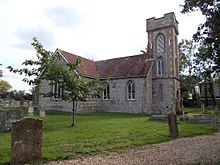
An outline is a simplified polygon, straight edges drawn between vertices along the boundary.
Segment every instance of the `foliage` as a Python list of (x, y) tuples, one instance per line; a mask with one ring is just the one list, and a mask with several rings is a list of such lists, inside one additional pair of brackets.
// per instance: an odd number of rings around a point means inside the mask
[[(36, 52), (37, 59), (36, 61), (30, 60), (26, 60), (21, 64), (25, 66), (25, 68), (20, 69), (16, 69), (11, 66), (6, 67), (10, 70), (10, 72), (22, 74), (29, 77), (26, 77), (22, 80), (30, 85), (38, 85), (40, 82), (42, 77), (40, 77), (43, 72), (46, 72), (50, 70), (51, 69), (51, 65), (50, 61), (52, 60), (52, 52), (48, 51), (44, 49), (42, 44), (35, 38), (33, 38), (33, 41), (32, 46), (35, 48)], [(31, 67), (26, 67), (29, 66)], [(32, 67), (31, 69), (29, 68)]]
[[(178, 46), (179, 46), (180, 62), (180, 72), (181, 72), (180, 76), (180, 80), (181, 96), (183, 98), (183, 102), (184, 106), (191, 107), (198, 107), (200, 104), (200, 97), (195, 88), (199, 83), (201, 80), (201, 78), (195, 74), (194, 69), (194, 58), (193, 58), (196, 51), (196, 47), (195, 43), (191, 40), (187, 40), (185, 39), (180, 42)], [(189, 97), (191, 94), (193, 98), (189, 99)]]
[(0, 81), (0, 94), (3, 93), (4, 93), (10, 90), (12, 87), (7, 81), (1, 80)]
[(183, 7), (181, 12), (184, 14), (187, 13), (195, 12), (196, 11), (200, 11), (205, 17), (205, 22), (199, 25), (198, 30), (197, 28), (197, 33), (193, 35), (193, 37), (194, 41), (199, 42), (203, 45), (202, 46), (205, 50), (200, 51), (200, 54), (203, 60), (204, 61), (208, 61), (216, 67), (212, 67), (213, 71), (214, 71), (218, 72), (220, 68), (220, 55), (219, 57), (220, 51), (220, 2), (217, 0), (185, 0), (183, 5), (181, 6)]
[[(104, 86), (98, 78), (92, 79), (88, 79), (84, 74), (77, 71), (78, 66), (81, 64), (81, 59), (79, 58), (73, 63), (68, 63), (70, 62), (64, 64), (56, 55), (51, 52), (44, 49), (42, 44), (34, 37), (32, 45), (35, 49), (37, 53), (36, 52), (37, 60), (35, 61), (31, 60), (27, 60), (21, 65), (28, 66), (33, 66), (32, 68), (28, 67), (21, 69), (15, 69), (9, 65), (10, 72), (24, 74), (29, 77), (27, 77), (22, 80), (32, 85), (38, 85), (42, 80), (46, 80), (50, 82), (50, 85), (54, 86), (56, 85), (62, 93), (58, 97), (66, 101), (72, 101), (73, 105), (73, 121), (72, 126), (75, 126), (75, 101), (86, 101), (87, 97), (92, 95), (98, 97), (96, 96), (100, 96), (104, 88)], [(46, 97), (53, 97), (51, 96), (57, 97), (57, 93), (50, 92), (48, 93), (41, 93)]]
[(180, 62), (180, 72), (185, 72), (190, 75), (192, 74), (193, 70), (194, 63), (193, 62), (193, 57), (195, 53), (196, 49), (196, 45), (195, 44), (192, 40), (182, 39), (178, 46), (179, 46)]
[[(43, 134), (43, 160), (45, 161), (61, 159), (68, 159), (90, 155), (106, 153), (112, 151), (118, 151), (125, 148), (140, 145), (160, 143), (170, 140), (168, 136), (168, 127), (166, 122), (158, 122), (148, 121), (148, 117), (143, 114), (134, 114), (112, 113), (94, 113), (77, 115), (78, 126), (73, 130), (68, 126), (71, 119), (71, 114), (69, 113), (53, 111), (48, 111), (46, 116), (44, 117)], [(193, 136), (212, 133), (212, 129), (210, 125), (202, 125), (191, 123), (181, 123), (178, 126), (181, 137), (189, 136)], [(10, 133), (0, 133), (0, 164), (10, 161)]]
[(207, 70), (202, 74), (204, 79), (203, 85), (204, 83), (204, 88), (205, 92), (204, 90), (205, 98), (205, 106), (209, 105), (208, 104), (208, 97), (211, 96), (212, 101), (212, 105), (216, 106), (214, 105), (216, 105), (214, 93), (214, 83), (213, 79), (211, 75), (211, 71), (209, 70)]
[(5, 99), (13, 99), (17, 101), (20, 101), (21, 103), (21, 105), (23, 101), (28, 100), (32, 100), (33, 98), (33, 97), (31, 93), (27, 93), (24, 91), (19, 90), (19, 91), (16, 90), (12, 90), (7, 92), (1, 93), (0, 94), (0, 98)]
[[(193, 76), (185, 75), (180, 75), (180, 81), (181, 95), (183, 99), (183, 102), (184, 106), (191, 107), (199, 107), (200, 105), (200, 97), (198, 93), (196, 92), (195, 87), (199, 83), (200, 79), (198, 76), (192, 75)], [(192, 96), (192, 97), (190, 100), (189, 97), (190, 93)]]

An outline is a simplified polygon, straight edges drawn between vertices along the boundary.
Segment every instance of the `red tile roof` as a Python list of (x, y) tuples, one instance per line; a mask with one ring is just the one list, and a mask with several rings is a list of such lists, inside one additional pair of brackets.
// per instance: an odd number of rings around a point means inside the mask
[(153, 60), (151, 60), (147, 59), (147, 55), (146, 54), (143, 54), (139, 55), (124, 57), (107, 60), (101, 61), (97, 61), (96, 63), (97, 67), (100, 77), (104, 78), (113, 77), (132, 77), (143, 76), (147, 76), (148, 73), (150, 69), (153, 64)]
[(73, 54), (59, 49), (60, 52), (64, 57), (67, 61), (71, 63), (76, 62), (76, 60), (79, 56), (80, 57), (82, 61), (77, 70), (82, 73), (86, 75), (87, 76), (91, 77), (95, 77), (99, 75), (98, 74), (95, 62), (91, 60), (84, 58), (80, 56), (75, 55)]
[[(107, 60), (99, 61), (94, 62), (94, 61), (81, 57), (82, 61), (78, 69), (78, 71), (85, 74), (89, 77), (94, 77), (99, 76), (102, 78), (109, 78), (130, 77), (145, 76), (149, 73), (150, 69), (152, 66), (154, 61), (150, 59), (148, 59), (146, 54), (141, 54), (139, 55), (116, 58)], [(59, 49), (59, 51), (68, 62), (75, 62), (78, 56)]]

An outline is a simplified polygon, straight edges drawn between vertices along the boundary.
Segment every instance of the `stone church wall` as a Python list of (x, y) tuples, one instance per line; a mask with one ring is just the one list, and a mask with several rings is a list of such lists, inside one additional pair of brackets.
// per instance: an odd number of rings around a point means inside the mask
[(152, 92), (153, 98), (153, 111), (156, 113), (164, 114), (168, 114), (170, 112), (168, 111), (176, 110), (176, 98), (175, 94), (176, 94), (174, 86), (175, 86), (175, 79), (171, 79), (167, 78), (168, 79), (154, 79), (153, 82), (153, 94)]
[[(97, 99), (88, 99), (88, 101), (84, 102), (77, 102), (77, 112), (79, 113), (98, 112), (96, 111), (109, 112), (113, 112), (136, 113), (148, 113), (148, 114), (152, 113), (152, 106), (151, 108), (152, 102), (152, 81), (150, 75), (149, 77), (135, 78), (118, 79), (110, 80), (109, 84), (110, 88), (110, 98), (109, 100)], [(72, 103), (67, 102), (57, 99), (43, 97), (43, 95), (40, 95), (39, 99), (39, 103), (40, 107), (38, 108), (42, 108), (48, 110), (54, 110), (67, 111), (71, 112), (72, 108)], [(135, 100), (128, 100), (127, 97), (127, 83), (132, 80), (135, 84)], [(42, 81), (40, 86), (39, 87), (40, 93), (47, 93), (51, 91), (51, 87), (47, 81)]]
[[(131, 79), (125, 78), (127, 79), (121, 79), (111, 80), (109, 86), (110, 84), (110, 99), (108, 100), (101, 100), (101, 111), (110, 112), (115, 112), (134, 113), (151, 113), (151, 99), (147, 99), (151, 97), (151, 94), (149, 90), (149, 95), (145, 96), (143, 91), (148, 91), (143, 89), (149, 87), (149, 88), (153, 88), (146, 85), (147, 78), (129, 78)], [(127, 84), (129, 81), (133, 81), (135, 83), (135, 87), (136, 93), (135, 100), (128, 100), (127, 97)], [(144, 101), (145, 98), (145, 103)]]
[[(72, 110), (72, 102), (69, 102), (63, 101), (59, 99), (54, 99), (50, 97), (43, 97), (43, 95), (40, 95), (39, 98), (39, 102), (38, 104), (39, 108), (45, 109), (48, 110), (58, 110), (62, 111), (71, 112)], [(77, 111), (78, 113), (82, 113), (95, 112), (100, 110), (100, 106), (98, 103), (97, 99), (88, 99), (88, 101), (84, 102), (77, 102)], [(52, 88), (47, 81), (42, 81), (39, 87), (39, 93), (47, 93), (51, 92)]]

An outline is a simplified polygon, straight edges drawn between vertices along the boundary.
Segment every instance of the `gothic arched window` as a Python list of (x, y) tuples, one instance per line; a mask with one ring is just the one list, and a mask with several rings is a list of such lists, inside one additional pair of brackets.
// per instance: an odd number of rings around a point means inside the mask
[(130, 100), (135, 100), (135, 83), (131, 81), (129, 81), (127, 85), (127, 99)]
[(110, 89), (108, 84), (103, 92), (103, 99), (105, 100), (109, 100), (110, 96)]
[(163, 58), (159, 58), (157, 62), (157, 69), (158, 75), (164, 75), (164, 59)]
[(163, 35), (161, 34), (159, 34), (156, 39), (157, 52), (164, 52), (165, 43), (165, 39)]

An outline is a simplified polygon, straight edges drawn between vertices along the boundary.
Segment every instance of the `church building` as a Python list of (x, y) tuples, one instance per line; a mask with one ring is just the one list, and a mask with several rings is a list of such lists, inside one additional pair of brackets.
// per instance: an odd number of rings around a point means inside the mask
[[(148, 34), (148, 43), (147, 52), (142, 52), (142, 54), (99, 61), (90, 60), (82, 57), (82, 62), (78, 69), (86, 75), (88, 79), (94, 78), (98, 76), (104, 81), (108, 80), (108, 85), (103, 93), (103, 97), (99, 99), (95, 98), (91, 98), (84, 102), (77, 102), (77, 111), (80, 113), (101, 111), (102, 112), (116, 112), (135, 113), (158, 114), (166, 114), (170, 111), (177, 111), (180, 95), (179, 68), (178, 41), (177, 42), (178, 30), (178, 24), (174, 13), (168, 13), (160, 18), (150, 18), (146, 20), (146, 30)], [(40, 94), (37, 99), (38, 107), (48, 110), (49, 109), (55, 109), (65, 111), (71, 111), (72, 107), (72, 103), (65, 102), (57, 98), (45, 98)], [(64, 62), (75, 62), (78, 56), (60, 49), (56, 49), (55, 55)], [(38, 88), (39, 93), (57, 92), (58, 95), (60, 91), (49, 85), (48, 81), (42, 81)]]

